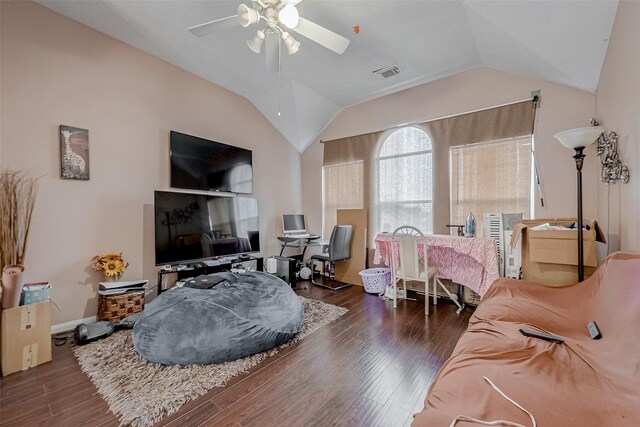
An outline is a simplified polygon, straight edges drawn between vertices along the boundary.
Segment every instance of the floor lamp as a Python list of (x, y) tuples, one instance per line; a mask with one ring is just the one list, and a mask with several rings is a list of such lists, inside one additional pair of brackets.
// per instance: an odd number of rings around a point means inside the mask
[(577, 171), (577, 205), (578, 253), (578, 281), (582, 282), (584, 278), (583, 228), (582, 195), (582, 172), (583, 160), (585, 156), (583, 153), (584, 148), (597, 140), (604, 130), (601, 126), (587, 127), (568, 130), (555, 134), (554, 137), (562, 144), (568, 148), (576, 150), (574, 157)]

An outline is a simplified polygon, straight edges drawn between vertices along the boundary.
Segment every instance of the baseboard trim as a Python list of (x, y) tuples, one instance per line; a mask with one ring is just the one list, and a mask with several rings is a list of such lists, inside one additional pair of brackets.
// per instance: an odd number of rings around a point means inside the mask
[(59, 324), (53, 325), (51, 327), (51, 334), (56, 334), (58, 333), (70, 331), (80, 324), (93, 323), (97, 321), (97, 316), (86, 317), (88, 318), (79, 319)]

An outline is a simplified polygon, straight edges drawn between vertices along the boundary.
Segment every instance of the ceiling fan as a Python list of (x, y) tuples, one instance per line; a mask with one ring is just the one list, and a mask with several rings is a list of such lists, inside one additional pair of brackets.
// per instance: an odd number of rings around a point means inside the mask
[(288, 53), (292, 55), (299, 51), (300, 43), (287, 30), (295, 32), (339, 54), (343, 54), (349, 45), (350, 40), (330, 30), (299, 16), (296, 6), (302, 0), (254, 0), (251, 7), (244, 4), (239, 4), (236, 15), (207, 22), (187, 28), (191, 33), (199, 37), (208, 36), (220, 30), (240, 24), (243, 28), (254, 24), (259, 25), (264, 23), (264, 27), (259, 29), (253, 37), (247, 40), (248, 47), (256, 53), (260, 53), (266, 39), (267, 63), (267, 68), (274, 71), (279, 70), (279, 58), (280, 40), (284, 43)]

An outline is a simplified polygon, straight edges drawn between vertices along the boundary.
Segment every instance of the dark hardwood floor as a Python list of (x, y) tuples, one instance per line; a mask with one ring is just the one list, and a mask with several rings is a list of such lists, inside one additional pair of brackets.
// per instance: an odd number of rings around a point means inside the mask
[[(361, 287), (353, 287), (335, 292), (304, 283), (298, 285), (297, 294), (348, 308), (349, 312), (341, 318), (259, 364), (246, 373), (235, 377), (225, 387), (213, 389), (203, 396), (184, 405), (179, 412), (165, 418), (156, 425), (169, 426), (400, 426), (409, 425), (415, 412), (420, 411), (428, 388), (434, 376), (451, 352), (468, 323), (472, 310), (467, 308), (458, 316), (453, 305), (443, 302), (432, 308), (429, 317), (424, 316), (423, 299), (401, 302), (397, 310), (393, 310), (391, 302), (364, 293)], [(52, 362), (2, 379), (0, 383), (0, 426), (115, 426), (119, 423), (86, 375), (82, 373), (73, 355), (71, 344), (54, 348)]]

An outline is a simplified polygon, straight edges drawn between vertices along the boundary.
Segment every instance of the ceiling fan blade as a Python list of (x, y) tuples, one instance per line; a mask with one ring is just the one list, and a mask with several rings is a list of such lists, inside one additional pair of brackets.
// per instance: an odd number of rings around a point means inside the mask
[(267, 32), (266, 37), (266, 45), (265, 49), (266, 59), (266, 63), (267, 71), (274, 74), (279, 73), (280, 69), (280, 38), (278, 32)]
[(188, 28), (189, 31), (196, 36), (201, 37), (207, 36), (212, 34), (219, 30), (223, 30), (231, 28), (239, 25), (237, 19), (237, 15), (234, 15), (201, 24), (194, 26)]
[(350, 40), (336, 33), (301, 17), (300, 16), (298, 24), (293, 30), (299, 34), (333, 51), (341, 55), (347, 48), (350, 42)]

